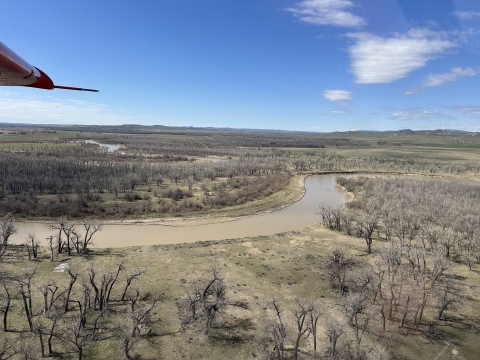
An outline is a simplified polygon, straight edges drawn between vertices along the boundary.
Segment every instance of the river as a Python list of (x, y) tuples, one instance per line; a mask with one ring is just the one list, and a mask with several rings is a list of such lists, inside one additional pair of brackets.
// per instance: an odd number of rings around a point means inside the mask
[[(191, 226), (172, 226), (157, 224), (104, 224), (101, 231), (95, 235), (95, 247), (105, 248), (161, 244), (169, 244), (211, 240), (220, 240), (224, 239), (250, 237), (273, 234), (301, 228), (312, 224), (321, 220), (317, 214), (319, 204), (335, 206), (345, 203), (349, 195), (335, 184), (338, 175), (331, 175), (316, 175), (308, 176), (305, 180), (306, 194), (297, 202), (278, 211), (237, 218), (233, 221)], [(42, 240), (53, 233), (44, 223), (26, 222), (16, 222), (18, 231), (12, 238), (13, 243), (22, 243), (29, 233), (33, 233)]]
[(107, 148), (108, 153), (109, 152), (113, 152), (119, 149), (121, 147), (117, 145), (114, 145), (106, 144), (95, 142), (97, 141), (89, 140), (85, 140), (85, 143), (94, 144), (98, 145), (101, 147)]

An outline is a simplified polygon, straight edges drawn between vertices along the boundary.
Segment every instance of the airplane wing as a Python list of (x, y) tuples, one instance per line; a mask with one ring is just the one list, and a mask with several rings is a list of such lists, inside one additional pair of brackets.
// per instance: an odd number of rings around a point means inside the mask
[(41, 70), (36, 67), (31, 65), (1, 42), (0, 43), (0, 86), (24, 86), (50, 90), (57, 88), (70, 90), (85, 91), (98, 92), (98, 90), (89, 89), (74, 87), (55, 85), (51, 79)]

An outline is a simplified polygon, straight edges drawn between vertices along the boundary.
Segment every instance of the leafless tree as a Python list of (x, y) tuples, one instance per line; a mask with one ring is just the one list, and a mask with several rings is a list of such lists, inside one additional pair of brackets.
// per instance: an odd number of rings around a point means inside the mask
[(187, 294), (189, 311), (190, 314), (187, 322), (193, 323), (198, 322), (202, 323), (204, 328), (204, 335), (209, 336), (210, 331), (217, 318), (226, 308), (228, 304), (226, 293), (226, 286), (223, 280), (219, 275), (217, 269), (213, 268), (209, 281), (201, 281), (200, 285), (195, 286), (192, 294)]
[(14, 356), (18, 354), (18, 350), (15, 346), (15, 342), (13, 341), (9, 338), (5, 336), (3, 336), (3, 340), (0, 346), (0, 358), (1, 360), (5, 360), (13, 358)]
[(154, 321), (152, 314), (153, 311), (159, 301), (163, 300), (163, 295), (155, 295), (149, 304), (144, 303), (138, 304), (139, 295), (134, 298), (129, 314), (125, 316), (121, 326), (120, 325), (119, 339), (120, 345), (126, 358), (129, 359), (136, 359), (138, 358), (137, 354), (133, 353), (135, 345), (139, 342), (141, 338), (149, 334)]
[(36, 259), (38, 256), (38, 250), (40, 246), (40, 242), (39, 241), (35, 236), (34, 234), (28, 234), (28, 236), (26, 240), (24, 245), (27, 251), (29, 260)]
[(55, 249), (53, 242), (53, 238), (55, 238), (51, 235), (46, 238), (48, 242), (49, 247), (51, 255), (51, 261), (54, 261), (54, 247)]
[(308, 327), (309, 331), (308, 336), (312, 337), (314, 352), (314, 360), (315, 358), (316, 360), (318, 351), (317, 346), (317, 337), (318, 323), (320, 319), (320, 318), (323, 314), (320, 309), (320, 305), (316, 303), (311, 303), (308, 308)]
[(302, 338), (305, 338), (308, 334), (309, 329), (308, 324), (308, 320), (309, 311), (308, 307), (304, 305), (297, 299), (296, 301), (297, 305), (297, 309), (295, 310), (294, 315), (296, 322), (296, 326), (297, 330), (294, 347), (294, 359), (297, 360), (298, 358), (298, 352)]
[(32, 319), (33, 319), (32, 295), (31, 286), (32, 280), (38, 270), (38, 265), (32, 269), (25, 269), (23, 274), (20, 278), (16, 279), (19, 294), (22, 298), (23, 302), (23, 306), (30, 330), (32, 332), (34, 331)]
[(47, 345), (48, 347), (48, 356), (52, 356), (56, 353), (53, 350), (53, 339), (56, 333), (58, 323), (64, 314), (63, 310), (63, 306), (55, 302), (50, 307), (48, 312), (45, 314), (46, 318), (50, 320), (50, 325), (48, 331)]
[(461, 302), (463, 298), (463, 293), (461, 287), (458, 283), (451, 279), (447, 277), (440, 285), (435, 288), (435, 294), (437, 298), (438, 302), (437, 309), (438, 307), (438, 320), (442, 320), (444, 311), (448, 309), (446, 308), (452, 307), (456, 304)]
[(144, 274), (146, 270), (144, 269), (138, 269), (134, 270), (128, 275), (126, 280), (126, 284), (121, 297), (121, 301), (124, 301), (128, 298), (126, 298), (128, 290), (133, 281), (143, 274)]
[(3, 274), (2, 277), (2, 284), (5, 291), (5, 295), (1, 300), (1, 312), (3, 312), (3, 330), (4, 332), (8, 331), (8, 326), (7, 328), (8, 323), (7, 321), (13, 295), (11, 292), (10, 288), (12, 281), (12, 280), (7, 274)]
[(123, 261), (118, 264), (116, 271), (112, 272), (113, 271), (108, 270), (102, 274), (100, 280), (96, 280), (97, 271), (92, 263), (88, 269), (88, 273), (89, 281), (95, 293), (95, 297), (94, 304), (95, 308), (98, 306), (100, 310), (104, 310), (108, 305), (110, 298), (112, 289), (115, 283), (117, 282), (119, 274), (124, 268)]
[(63, 324), (62, 329), (61, 335), (64, 342), (70, 345), (73, 351), (77, 353), (77, 359), (82, 360), (84, 348), (92, 341), (92, 333), (83, 327), (80, 319), (79, 320), (77, 317), (65, 319)]
[(431, 288), (434, 288), (436, 283), (445, 272), (450, 266), (449, 262), (441, 251), (438, 251), (433, 254), (433, 267), (431, 271)]
[(78, 253), (82, 252), (85, 254), (88, 250), (88, 246), (92, 244), (94, 235), (98, 232), (101, 231), (102, 227), (100, 223), (96, 220), (92, 220), (88, 219), (81, 222), (84, 230), (84, 235), (77, 231), (75, 232), (76, 242), (75, 246)]
[(342, 324), (337, 320), (331, 317), (325, 322), (325, 333), (329, 340), (329, 346), (327, 352), (327, 359), (336, 359), (340, 357), (338, 353), (337, 348), (338, 341), (341, 336), (345, 334), (344, 328), (344, 324)]
[(0, 258), (4, 255), (7, 250), (8, 246), (9, 238), (17, 231), (15, 226), (13, 217), (9, 214), (8, 214), (4, 216), (0, 225), (0, 232), (1, 230), (0, 237)]
[(344, 250), (340, 249), (334, 249), (330, 258), (325, 262), (325, 266), (327, 271), (329, 275), (330, 281), (332, 285), (338, 288), (341, 295), (345, 295), (348, 291), (347, 280), (347, 274), (351, 271), (355, 264), (354, 260), (347, 255)]
[(70, 279), (68, 287), (66, 293), (64, 307), (64, 311), (67, 312), (69, 311), (69, 306), (71, 293), (74, 285), (79, 275), (76, 271), (69, 268), (68, 268), (67, 272), (70, 277)]
[(47, 314), (50, 310), (57, 302), (60, 299), (67, 293), (68, 289), (66, 289), (57, 293), (59, 287), (54, 280), (50, 279), (47, 282), (39, 286), (39, 289), (42, 294), (44, 306), (43, 313)]
[(283, 319), (282, 313), (275, 299), (272, 299), (273, 308), (275, 315), (270, 319), (266, 321), (265, 327), (264, 336), (262, 336), (261, 342), (265, 350), (267, 350), (271, 359), (281, 360), (285, 360), (285, 342), (287, 339), (287, 326)]
[(46, 357), (44, 340), (43, 339), (44, 331), (46, 327), (42, 319), (35, 319), (33, 322), (33, 333), (38, 336), (39, 343), (41, 351), (41, 354), (42, 358)]
[(378, 214), (376, 211), (374, 204), (370, 204), (365, 206), (368, 210), (356, 218), (356, 224), (358, 233), (363, 236), (367, 247), (368, 254), (371, 254), (371, 248), (373, 241), (373, 235), (375, 231), (379, 226), (379, 221), (380, 219)]

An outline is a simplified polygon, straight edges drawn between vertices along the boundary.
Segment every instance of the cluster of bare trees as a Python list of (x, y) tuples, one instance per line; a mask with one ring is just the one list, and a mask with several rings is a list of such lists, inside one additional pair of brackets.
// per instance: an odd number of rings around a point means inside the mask
[(368, 156), (349, 157), (332, 152), (327, 152), (323, 153), (319, 153), (314, 161), (308, 158), (300, 159), (300, 164), (298, 168), (305, 171), (314, 169), (318, 171), (339, 172), (362, 172), (385, 173), (400, 173), (433, 174), (447, 174), (451, 175), (476, 174), (480, 173), (480, 163), (473, 161), (444, 161), (433, 159), (422, 159), (410, 157), (396, 158), (385, 156)]
[(388, 241), (398, 241), (402, 246), (420, 247), (426, 251), (440, 252), (448, 259), (464, 262), (471, 270), (473, 261), (480, 261), (480, 221), (478, 217), (480, 210), (480, 195), (477, 184), (438, 179), (411, 179), (390, 177), (378, 179), (354, 178), (340, 178), (339, 183), (351, 191), (362, 191), (361, 198), (347, 204), (349, 208), (321, 206), (320, 211), (323, 223), (329, 228), (364, 237), (369, 254), (374, 237)]
[[(379, 342), (373, 347), (371, 340), (367, 345), (365, 339), (368, 334), (375, 333), (377, 327), (375, 323), (378, 317), (378, 313), (374, 305), (372, 305), (368, 287), (363, 284), (359, 284), (356, 289), (359, 292), (338, 297), (334, 305), (326, 306), (318, 302), (304, 302), (297, 300), (293, 309), (287, 312), (283, 311), (278, 301), (272, 299), (270, 309), (270, 316), (266, 321), (258, 338), (260, 353), (256, 358), (261, 359), (273, 359), (278, 360), (311, 358), (312, 359), (362, 359), (366, 358), (389, 359), (390, 355), (386, 346)], [(388, 345), (388, 340), (383, 342)]]
[(53, 262), (54, 252), (60, 254), (65, 251), (71, 257), (73, 250), (77, 254), (87, 254), (89, 250), (89, 246), (93, 244), (93, 240), (96, 233), (102, 230), (101, 224), (97, 220), (85, 219), (78, 222), (69, 221), (66, 217), (61, 217), (56, 223), (51, 225), (50, 228), (56, 233), (48, 238), (51, 252), (51, 259)]
[[(177, 212), (197, 208), (208, 207), (210, 203), (221, 204), (226, 197), (236, 197), (226, 202), (231, 203), (243, 198), (247, 192), (253, 195), (252, 185), (271, 182), (274, 188), (278, 189), (275, 184), (284, 183), (287, 166), (285, 161), (262, 157), (258, 158), (247, 154), (237, 161), (207, 162), (148, 163), (119, 161), (114, 157), (73, 157), (74, 149), (82, 149), (78, 147), (67, 148), (66, 156), (46, 155), (37, 149), (35, 153), (25, 152), (14, 152), (6, 153), (0, 159), (0, 213), (10, 213), (23, 216), (41, 216), (56, 217), (66, 215), (72, 217), (101, 216), (155, 211), (166, 212)], [(117, 202), (119, 193), (129, 202), (145, 198), (134, 193), (139, 187), (159, 186), (167, 179), (177, 186), (187, 186), (190, 193), (195, 184), (216, 181), (217, 178), (252, 177), (259, 178), (255, 181), (239, 182), (235, 183), (237, 190), (241, 185), (243, 194), (223, 193), (210, 202), (205, 201), (195, 204), (190, 201), (180, 204), (162, 203), (158, 208), (146, 203), (141, 206), (130, 204), (120, 204), (114, 209), (103, 204), (103, 194), (108, 192), (115, 195)], [(272, 177), (260, 180), (260, 177), (278, 175), (279, 179)]]
[(132, 150), (148, 152), (152, 152), (181, 153), (201, 156), (204, 155), (227, 155), (234, 156), (239, 153), (233, 150), (242, 147), (257, 148), (270, 148), (274, 147), (283, 148), (321, 148), (341, 146), (367, 146), (369, 143), (359, 140), (354, 140), (343, 138), (329, 138), (325, 137), (320, 134), (308, 133), (297, 133), (248, 131), (222, 132), (218, 130), (210, 133), (195, 135), (188, 134), (188, 132), (179, 134), (175, 137), (169, 136), (161, 137), (157, 136), (133, 137), (115, 137), (115, 141)]
[[(65, 252), (69, 257), (74, 253), (77, 255), (87, 255), (90, 251), (89, 247), (93, 244), (95, 234), (99, 232), (102, 228), (100, 223), (96, 220), (86, 219), (76, 222), (69, 221), (66, 217), (61, 217), (58, 221), (49, 227), (54, 233), (46, 238), (50, 252), (50, 260), (54, 262), (55, 254), (60, 255)], [(9, 213), (1, 219), (0, 228), (0, 261), (12, 245), (9, 242), (11, 236), (17, 232), (13, 218)], [(37, 238), (35, 234), (28, 234), (23, 245), (28, 255), (28, 260), (34, 260), (39, 258), (39, 250), (41, 241)]]
[[(118, 339), (118, 345), (127, 359), (134, 359), (136, 355), (135, 346), (145, 338), (159, 319), (153, 311), (157, 303), (163, 299), (163, 295), (155, 295), (141, 294), (141, 289), (134, 284), (146, 270), (137, 268), (127, 273), (123, 263), (117, 264), (113, 270), (97, 271), (94, 263), (90, 263), (86, 271), (73, 268), (67, 268), (68, 281), (53, 277), (42, 283), (37, 280), (38, 266), (25, 270), (18, 274), (2, 270), (1, 278), (2, 286), (0, 293), (0, 310), (3, 315), (3, 351), (0, 350), (1, 358), (6, 359), (18, 354), (27, 359), (36, 359), (40, 357), (62, 357), (74, 353), (78, 359), (83, 359), (87, 348), (94, 342), (113, 337)], [(24, 341), (14, 341), (15, 333), (23, 333)], [(22, 313), (16, 313), (13, 309), (21, 309)]]
[[(371, 270), (358, 278), (359, 264), (343, 251), (336, 251), (326, 265), (333, 285), (343, 297), (358, 293), (359, 283), (369, 291), (359, 291), (365, 295), (363, 303), (370, 303), (383, 331), (390, 324), (426, 330), (425, 313), (429, 311), (428, 322), (446, 319), (445, 313), (452, 310), (465, 299), (468, 289), (458, 278), (448, 272), (453, 262), (465, 264), (471, 271), (475, 261), (480, 262), (480, 222), (478, 215), (480, 208), (478, 185), (444, 180), (391, 178), (377, 179), (341, 179), (340, 182), (351, 190), (359, 192), (360, 199), (353, 201), (349, 210), (342, 207), (320, 207), (323, 222), (327, 227), (364, 238), (368, 253), (372, 253), (372, 240), (380, 241), (371, 264)], [(450, 313), (450, 318), (455, 318), (455, 313)]]

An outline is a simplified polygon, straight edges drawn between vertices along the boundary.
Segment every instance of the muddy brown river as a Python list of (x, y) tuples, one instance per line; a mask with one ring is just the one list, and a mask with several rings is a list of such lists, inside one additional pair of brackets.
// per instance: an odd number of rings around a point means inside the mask
[[(344, 203), (350, 196), (336, 185), (336, 179), (338, 175), (315, 175), (305, 178), (305, 184), (306, 191), (302, 199), (295, 203), (278, 211), (243, 217), (239, 217), (233, 221), (190, 226), (171, 226), (159, 224), (104, 224), (101, 232), (97, 233), (95, 237), (94, 246), (99, 248), (182, 243), (200, 241), (250, 237), (273, 234), (293, 230), (310, 225), (320, 220), (317, 214), (319, 204), (332, 205), (339, 205)], [(44, 223), (26, 222), (16, 222), (18, 231), (12, 238), (13, 243), (23, 243), (29, 233), (33, 233), (41, 240), (54, 233)], [(47, 245), (44, 241), (42, 245)]]

